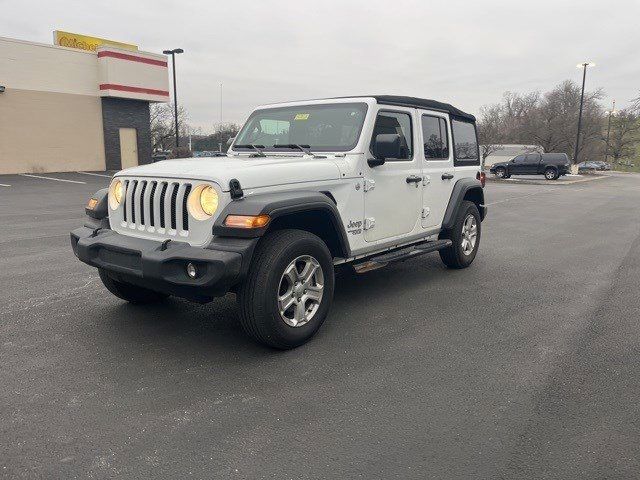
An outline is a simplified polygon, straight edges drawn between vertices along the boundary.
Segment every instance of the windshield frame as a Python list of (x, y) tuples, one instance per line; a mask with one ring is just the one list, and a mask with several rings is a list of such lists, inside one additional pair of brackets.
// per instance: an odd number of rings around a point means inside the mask
[[(238, 153), (250, 153), (256, 151), (252, 148), (248, 147), (237, 148), (235, 144), (248, 127), (252, 119), (266, 111), (273, 111), (297, 109), (306, 109), (310, 107), (323, 107), (325, 108), (334, 106), (343, 107), (355, 107), (362, 108), (363, 117), (353, 143), (346, 146), (310, 146), (310, 150), (314, 152), (348, 152), (356, 148), (360, 140), (369, 111), (369, 103), (361, 101), (355, 101), (351, 102), (313, 103), (305, 103), (297, 105), (288, 105), (259, 108), (253, 111), (235, 137), (231, 150)], [(300, 149), (295, 147), (288, 148), (284, 147), (275, 148), (272, 146), (266, 146), (260, 150), (267, 152), (279, 154), (300, 153)], [(238, 142), (243, 144), (245, 142)]]

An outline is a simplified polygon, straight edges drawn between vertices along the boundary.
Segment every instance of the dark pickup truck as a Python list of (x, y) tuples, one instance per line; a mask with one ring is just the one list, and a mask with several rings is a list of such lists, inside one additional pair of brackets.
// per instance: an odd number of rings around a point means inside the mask
[(567, 154), (563, 153), (530, 153), (518, 155), (508, 162), (501, 162), (491, 165), (490, 169), (490, 173), (494, 174), (499, 178), (508, 178), (512, 175), (544, 175), (547, 180), (555, 180), (569, 172), (570, 163)]

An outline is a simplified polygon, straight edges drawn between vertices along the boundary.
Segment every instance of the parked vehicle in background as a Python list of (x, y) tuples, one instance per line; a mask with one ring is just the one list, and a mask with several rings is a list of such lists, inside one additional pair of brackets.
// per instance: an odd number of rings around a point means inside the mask
[(501, 162), (493, 164), (490, 168), (490, 172), (499, 178), (508, 178), (512, 175), (544, 175), (547, 180), (555, 180), (569, 172), (570, 163), (567, 154), (563, 153), (531, 153), (518, 155), (509, 162)]
[(581, 162), (578, 164), (578, 168), (579, 172), (582, 172), (599, 170), (599, 166), (594, 162), (588, 161), (583, 161), (585, 162)]
[(85, 225), (71, 232), (72, 249), (80, 260), (99, 269), (100, 280), (111, 293), (132, 303), (151, 303), (173, 295), (204, 303), (231, 291), (236, 293), (240, 308), (240, 321), (247, 334), (263, 344), (282, 349), (293, 348), (312, 338), (329, 313), (334, 293), (334, 266), (347, 264), (359, 274), (437, 250), (445, 266), (458, 270), (471, 265), (479, 248), (482, 222), (486, 213), (475, 117), (445, 103), (410, 97), (378, 96), (318, 100), (265, 106), (254, 110), (224, 158), (185, 159), (135, 167), (117, 173), (109, 188), (97, 192), (87, 205)]
[(168, 159), (169, 155), (166, 153), (156, 153), (152, 154), (152, 161), (155, 162), (166, 160)]
[(604, 171), (608, 171), (612, 169), (612, 167), (610, 163), (602, 161), (595, 161), (591, 163), (596, 164), (597, 170)]

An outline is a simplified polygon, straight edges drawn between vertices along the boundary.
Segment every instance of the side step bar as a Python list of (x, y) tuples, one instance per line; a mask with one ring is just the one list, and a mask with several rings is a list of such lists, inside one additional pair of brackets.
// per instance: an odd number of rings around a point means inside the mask
[(384, 267), (388, 264), (406, 260), (420, 255), (437, 251), (451, 246), (453, 241), (446, 239), (426, 242), (375, 256), (358, 263), (353, 263), (353, 267), (357, 274), (363, 273)]

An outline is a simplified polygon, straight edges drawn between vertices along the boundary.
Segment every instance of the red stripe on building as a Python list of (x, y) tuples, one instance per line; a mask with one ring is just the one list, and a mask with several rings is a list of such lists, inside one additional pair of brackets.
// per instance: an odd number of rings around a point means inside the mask
[(99, 86), (100, 90), (115, 90), (135, 93), (139, 93), (153, 95), (164, 96), (169, 97), (169, 91), (138, 87), (128, 86), (116, 84), (102, 84)]
[(147, 58), (118, 52), (108, 51), (99, 51), (98, 54), (98, 58), (104, 57), (108, 57), (131, 61), (149, 64), (163, 67), (167, 67), (167, 63), (166, 61), (151, 59)]

